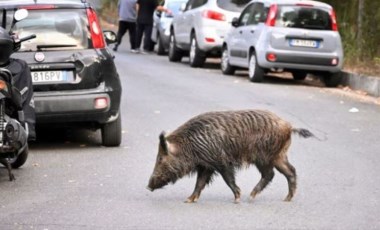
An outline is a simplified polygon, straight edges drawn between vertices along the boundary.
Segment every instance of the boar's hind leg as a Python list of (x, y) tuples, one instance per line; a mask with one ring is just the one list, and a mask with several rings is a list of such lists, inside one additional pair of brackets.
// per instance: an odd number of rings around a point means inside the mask
[(288, 182), (289, 192), (287, 196), (284, 200), (285, 201), (290, 201), (294, 195), (296, 190), (296, 171), (294, 167), (289, 163), (287, 157), (283, 157), (285, 158), (281, 160), (278, 160), (275, 164), (276, 169), (283, 174), (284, 174), (287, 179)]
[(199, 199), (201, 192), (205, 187), (211, 180), (213, 173), (214, 175), (214, 170), (203, 168), (205, 167), (198, 167), (197, 172), (197, 179), (194, 191), (190, 197), (188, 197), (186, 203), (193, 203), (197, 201)]
[(222, 176), (227, 185), (228, 185), (234, 194), (235, 199), (235, 203), (239, 203), (241, 194), (240, 193), (240, 188), (236, 185), (235, 180), (235, 170), (232, 166), (230, 167), (226, 166), (226, 167), (219, 168), (218, 171)]
[(256, 166), (260, 172), (262, 176), (260, 180), (251, 193), (251, 199), (254, 199), (256, 196), (258, 194), (270, 183), (274, 176), (274, 170), (272, 165), (266, 165), (256, 164)]

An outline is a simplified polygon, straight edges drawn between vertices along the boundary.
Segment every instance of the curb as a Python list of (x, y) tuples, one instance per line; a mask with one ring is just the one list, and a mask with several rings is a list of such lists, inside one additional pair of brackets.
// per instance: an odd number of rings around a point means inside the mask
[(374, 77), (357, 74), (353, 73), (345, 72), (341, 72), (341, 80), (339, 84), (345, 86), (347, 86), (354, 90), (359, 90), (367, 92), (370, 96), (380, 97), (380, 78), (378, 77)]

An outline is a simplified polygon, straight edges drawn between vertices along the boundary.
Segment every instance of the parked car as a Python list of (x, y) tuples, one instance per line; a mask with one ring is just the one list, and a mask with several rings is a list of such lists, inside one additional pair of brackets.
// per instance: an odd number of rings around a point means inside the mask
[(189, 62), (191, 67), (202, 67), (207, 57), (220, 57), (222, 45), (226, 34), (231, 27), (231, 22), (234, 17), (238, 17), (242, 9), (250, 0), (241, 0), (237, 1), (231, 0), (189, 0), (183, 9), (183, 12), (175, 16), (173, 20), (170, 32), (169, 57), (169, 61), (176, 62), (181, 61), (183, 56), (189, 54)]
[[(8, 9), (2, 18), (8, 19), (8, 15), (13, 15), (14, 9), (21, 8), (28, 9), (29, 15), (25, 20), (18, 22), (15, 26), (14, 32), (21, 38), (35, 33), (36, 38), (23, 43), (19, 51), (11, 57), (24, 59), (28, 64), (31, 70), (35, 100), (36, 116), (36, 126), (67, 125), (84, 126), (90, 128), (101, 129), (102, 144), (106, 146), (118, 146), (121, 142), (121, 123), (120, 104), (122, 89), (118, 73), (114, 61), (114, 56), (106, 45), (116, 41), (116, 34), (111, 31), (102, 32), (95, 10), (84, 0), (58, 0), (54, 1), (42, 0), (37, 1), (23, 0), (14, 0), (10, 1), (0, 1), (0, 7)], [(12, 21), (8, 20), (8, 27)]]
[(182, 4), (186, 4), (187, 0), (164, 0), (163, 7), (170, 10), (169, 13), (163, 12), (156, 10), (153, 16), (154, 21), (151, 38), (153, 42), (157, 44), (157, 55), (163, 55), (167, 53), (169, 46), (170, 28), (174, 15), (178, 14)]
[(272, 71), (287, 71), (291, 72), (295, 80), (302, 80), (311, 72), (322, 76), (327, 86), (336, 86), (339, 81), (339, 76), (343, 63), (343, 50), (334, 10), (331, 6), (325, 3), (314, 1), (288, 0), (253, 0), (243, 10), (239, 18), (234, 19), (232, 23), (233, 28), (226, 37), (223, 46), (221, 69), (224, 74), (233, 74), (236, 68), (249, 68), (249, 79), (253, 82), (261, 82), (265, 74)]

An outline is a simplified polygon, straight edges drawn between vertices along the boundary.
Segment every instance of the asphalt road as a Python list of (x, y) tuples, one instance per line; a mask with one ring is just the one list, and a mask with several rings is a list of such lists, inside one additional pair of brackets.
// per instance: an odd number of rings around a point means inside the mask
[[(379, 169), (380, 162), (379, 147), (380, 107), (372, 102), (371, 98), (358, 96), (338, 89), (326, 89), (320, 83), (312, 81), (300, 82), (270, 76), (261, 84), (250, 83), (244, 70), (235, 76), (225, 76), (221, 74), (216, 63), (208, 63), (206, 68), (194, 69), (189, 67), (186, 59), (181, 63), (170, 63), (167, 58), (154, 55), (131, 54), (125, 47), (121, 47), (115, 57), (123, 86), (122, 116), (123, 134), (122, 146), (115, 148), (100, 147), (100, 133), (83, 130), (45, 130), (38, 133), (39, 141), (31, 145), (30, 156), (24, 167), (14, 171), (17, 181), (9, 182), (5, 168), (0, 168), (0, 229), (213, 229), (379, 229), (380, 196)], [(158, 147), (158, 136), (160, 132), (173, 130), (192, 117), (206, 111), (219, 110), (252, 109), (250, 108), (268, 109), (289, 121), (295, 126), (310, 129), (319, 139), (304, 139), (294, 137), (288, 158), (298, 172), (298, 190), (292, 202), (282, 202), (288, 192), (286, 178), (277, 172), (271, 184), (253, 201), (249, 201), (249, 194), (260, 178), (258, 171), (253, 167), (239, 171), (236, 180), (242, 191), (242, 201), (235, 205), (233, 195), (220, 176), (204, 190), (198, 203), (188, 204), (183, 203), (193, 190), (196, 177), (186, 177), (173, 184), (152, 193), (145, 188), (154, 166)]]

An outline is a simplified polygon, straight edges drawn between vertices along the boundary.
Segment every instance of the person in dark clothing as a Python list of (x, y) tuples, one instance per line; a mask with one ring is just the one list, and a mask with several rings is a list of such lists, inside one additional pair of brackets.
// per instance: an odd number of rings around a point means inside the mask
[(143, 51), (144, 52), (149, 52), (153, 51), (153, 49), (154, 45), (152, 40), (151, 39), (152, 30), (153, 26), (153, 14), (155, 10), (164, 11), (168, 11), (162, 6), (160, 6), (157, 0), (137, 0), (137, 48), (140, 48), (143, 36), (144, 36)]
[(136, 0), (119, 0), (118, 5), (119, 23), (117, 35), (117, 42), (112, 50), (117, 51), (119, 45), (121, 44), (122, 38), (127, 31), (129, 32), (129, 35), (131, 52), (135, 53), (137, 52), (136, 39)]

